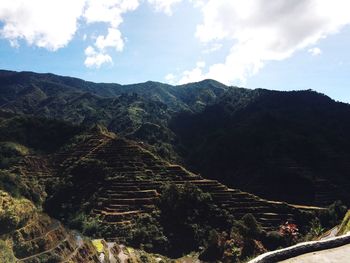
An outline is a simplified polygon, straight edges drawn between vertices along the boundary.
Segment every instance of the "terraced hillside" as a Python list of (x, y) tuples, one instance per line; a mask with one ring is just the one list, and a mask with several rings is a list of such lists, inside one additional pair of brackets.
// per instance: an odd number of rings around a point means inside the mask
[[(274, 229), (286, 221), (297, 221), (300, 209), (285, 203), (269, 201), (236, 189), (231, 189), (215, 180), (208, 180), (190, 172), (178, 165), (171, 164), (159, 158), (144, 148), (142, 144), (121, 138), (111, 133), (99, 131), (93, 134), (88, 134), (72, 147), (49, 157), (45, 160), (32, 157), (27, 157), (19, 169), (29, 178), (33, 176), (49, 185), (53, 182), (63, 180), (66, 184), (74, 186), (70, 189), (57, 195), (47, 206), (49, 212), (57, 213), (61, 209), (62, 203), (67, 203), (63, 208), (68, 209), (67, 196), (72, 210), (79, 209), (87, 204), (85, 208), (93, 217), (98, 217), (102, 224), (118, 226), (120, 229), (124, 228), (129, 229), (139, 216), (154, 211), (163, 186), (169, 183), (180, 185), (187, 183), (193, 184), (211, 195), (214, 201), (218, 206), (228, 210), (237, 219), (248, 213), (252, 213), (265, 229), (270, 230)], [(68, 178), (70, 183), (66, 183)]]
[[(184, 165), (187, 169), (199, 173), (204, 177), (218, 180), (226, 185), (259, 195), (267, 199), (282, 200), (291, 203), (306, 203), (310, 205), (327, 206), (338, 199), (350, 205), (350, 197), (348, 189), (350, 182), (347, 175), (350, 171), (349, 160), (350, 108), (349, 104), (339, 103), (324, 95), (311, 90), (284, 92), (259, 89), (253, 90), (226, 86), (213, 80), (209, 80), (178, 86), (174, 86), (151, 81), (132, 85), (124, 85), (89, 82), (74, 78), (28, 72), (0, 71), (0, 110), (13, 113), (57, 119), (88, 126), (98, 124), (102, 124), (112, 131), (133, 140), (142, 141), (150, 145), (153, 152), (167, 160)], [(55, 149), (65, 137), (62, 132), (56, 138), (58, 145), (50, 145)], [(76, 131), (69, 126), (64, 129), (67, 136)], [(12, 133), (4, 129), (3, 135), (8, 139), (13, 138)], [(25, 135), (34, 131), (26, 129)], [(48, 125), (42, 125), (41, 129), (45, 130)], [(39, 145), (41, 140), (31, 142)], [(27, 142), (22, 140), (22, 144), (29, 146)], [(64, 127), (62, 122), (58, 127)]]
[(0, 262), (7, 262), (35, 263), (50, 262), (65, 262), (69, 263), (78, 262), (98, 262), (97, 253), (92, 245), (90, 241), (86, 241), (78, 234), (68, 230), (62, 226), (59, 222), (38, 211), (30, 201), (25, 199), (15, 199), (5, 192), (0, 191), (0, 223), (1, 227), (0, 240), (2, 247), (0, 253)]

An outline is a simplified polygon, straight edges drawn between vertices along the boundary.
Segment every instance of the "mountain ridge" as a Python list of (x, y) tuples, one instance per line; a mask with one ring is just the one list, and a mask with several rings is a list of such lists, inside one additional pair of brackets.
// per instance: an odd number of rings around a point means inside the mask
[[(179, 163), (207, 178), (216, 179), (234, 187), (258, 194), (269, 199), (277, 199), (297, 203), (305, 201), (310, 204), (325, 206), (339, 198), (350, 203), (350, 196), (334, 194), (344, 192), (349, 180), (345, 176), (350, 170), (346, 157), (350, 155), (350, 122), (350, 104), (337, 102), (325, 95), (310, 90), (300, 91), (272, 91), (264, 89), (253, 90), (234, 87), (229, 87), (212, 80), (176, 86), (149, 81), (144, 83), (126, 85), (110, 84), (97, 84), (73, 78), (47, 74), (24, 73), (0, 71), (0, 108), (11, 112), (61, 120), (86, 126), (101, 124), (113, 132), (130, 139), (142, 142), (153, 152), (170, 161)], [(332, 185), (332, 190), (325, 195), (325, 185)], [(297, 182), (302, 182), (302, 187), (297, 187)], [(289, 187), (288, 191), (281, 190)], [(283, 182), (289, 182), (287, 186)]]

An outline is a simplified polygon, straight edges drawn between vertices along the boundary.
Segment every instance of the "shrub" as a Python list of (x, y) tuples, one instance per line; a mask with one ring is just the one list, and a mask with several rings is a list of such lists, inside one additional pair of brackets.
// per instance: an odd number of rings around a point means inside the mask
[(131, 240), (131, 244), (135, 246), (146, 250), (147, 251), (154, 251), (159, 253), (163, 253), (167, 252), (168, 248), (168, 239), (164, 235), (163, 230), (158, 221), (159, 219), (157, 213), (153, 213), (152, 215), (148, 214), (142, 216), (137, 219), (132, 234)]
[(285, 246), (285, 241), (283, 236), (277, 231), (269, 231), (263, 239), (263, 243), (268, 250), (275, 250), (281, 247)]
[(325, 230), (322, 226), (318, 218), (316, 218), (312, 220), (310, 224), (310, 230), (306, 237), (307, 239), (311, 240), (315, 238), (320, 236), (324, 231)]
[(246, 238), (254, 239), (259, 238), (260, 234), (261, 236), (262, 230), (261, 225), (259, 224), (253, 215), (249, 213), (249, 214), (244, 215), (240, 221), (236, 222), (236, 226), (235, 226), (240, 234), (241, 235)]
[(97, 237), (99, 234), (100, 225), (97, 218), (96, 217), (94, 218), (88, 217), (86, 221), (83, 222), (83, 234), (92, 237)]
[(191, 184), (187, 183), (181, 186), (173, 185), (167, 185), (162, 189), (162, 193), (159, 204), (160, 214), (160, 222), (164, 229), (164, 233), (168, 238), (170, 247), (169, 248), (173, 256), (180, 256), (191, 251), (196, 250), (201, 246), (204, 246), (211, 230), (215, 229), (220, 230), (229, 230), (232, 226), (232, 219), (227, 212), (219, 208), (213, 203), (211, 195), (202, 191), (202, 190)]
[(42, 204), (45, 193), (42, 186), (39, 185), (34, 179), (30, 182), (23, 181), (19, 175), (15, 174), (5, 170), (0, 170), (0, 189), (1, 189), (7, 192), (12, 196), (18, 198), (22, 196), (34, 202), (38, 207)]
[(322, 226), (326, 228), (330, 228), (340, 224), (344, 217), (347, 211), (347, 207), (340, 201), (336, 201), (325, 210), (320, 211), (319, 215), (319, 219)]
[(78, 213), (73, 217), (69, 220), (68, 220), (70, 229), (71, 228), (76, 229), (83, 233), (85, 235), (92, 237), (96, 237), (102, 234), (99, 232), (102, 232), (102, 228), (100, 225), (97, 217), (90, 217), (85, 214), (86, 213), (81, 212), (79, 213)]
[(16, 259), (11, 248), (7, 243), (6, 241), (2, 240), (0, 240), (0, 262), (15, 262), (16, 260)]
[(221, 240), (219, 233), (215, 230), (211, 230), (209, 233), (208, 242), (208, 244), (205, 250), (200, 254), (199, 259), (205, 261), (213, 262), (214, 261), (222, 258), (223, 256), (224, 250), (224, 246), (223, 242), (225, 242), (225, 240)]
[(20, 227), (28, 220), (30, 216), (33, 212), (35, 208), (31, 202), (25, 199), (17, 199), (13, 198), (8, 194), (0, 190), (0, 235), (9, 233)]

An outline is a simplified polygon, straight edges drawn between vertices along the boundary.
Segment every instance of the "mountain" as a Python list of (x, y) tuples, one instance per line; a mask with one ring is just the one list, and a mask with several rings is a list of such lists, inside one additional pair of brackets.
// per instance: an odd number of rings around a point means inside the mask
[(125, 136), (145, 141), (152, 145), (157, 153), (170, 160), (180, 160), (173, 148), (175, 139), (173, 134), (166, 125), (175, 113), (181, 111), (197, 111), (214, 102), (216, 98), (223, 94), (229, 88), (224, 85), (212, 80), (208, 80), (198, 83), (179, 86), (172, 86), (155, 82), (149, 82), (131, 85), (106, 84), (104, 83), (98, 84), (74, 78), (57, 76), (52, 74), (39, 74), (27, 72), (0, 71), (0, 108), (12, 112), (68, 121), (75, 124), (92, 125), (98, 123), (102, 124), (112, 131)]
[[(254, 237), (267, 245), (265, 235), (278, 229), (280, 225), (288, 221), (300, 225), (300, 233), (305, 233), (309, 227), (307, 222), (323, 209), (313, 207), (299, 207), (280, 202), (272, 202), (251, 194), (227, 187), (215, 180), (209, 180), (192, 173), (179, 165), (169, 163), (146, 149), (143, 143), (132, 141), (119, 136), (98, 125), (92, 128), (85, 128), (60, 121), (43, 119), (4, 113), (0, 129), (0, 135), (7, 131), (14, 137), (0, 137), (0, 150), (8, 160), (0, 171), (0, 188), (20, 200), (25, 197), (58, 221), (49, 221), (43, 233), (49, 232), (62, 223), (70, 228), (77, 229), (87, 236), (130, 245), (176, 258), (196, 250), (201, 246), (205, 246), (212, 231), (230, 233), (232, 227), (249, 214), (257, 228), (265, 231)], [(44, 238), (41, 243), (48, 245), (42, 249), (24, 253), (15, 255), (20, 258), (41, 256), (43, 251), (54, 245)], [(37, 128), (37, 133), (27, 132), (28, 128)], [(59, 145), (55, 138), (57, 137), (65, 139)], [(14, 211), (21, 221), (23, 217), (19, 211)], [(33, 234), (33, 240), (40, 240), (39, 236)], [(60, 234), (60, 242), (66, 242), (65, 238)], [(76, 254), (74, 246), (68, 254)], [(36, 137), (42, 138), (39, 144)], [(25, 134), (25, 141), (20, 135)], [(245, 232), (240, 232), (243, 238)], [(48, 129), (55, 132), (49, 133)]]
[[(283, 227), (298, 227), (298, 236), (304, 237), (312, 227), (311, 223), (318, 218), (322, 225), (329, 227), (337, 223), (344, 213), (344, 208), (337, 203), (328, 209), (315, 207), (291, 205), (283, 202), (270, 201), (257, 196), (225, 185), (215, 180), (210, 180), (191, 172), (182, 166), (168, 162), (150, 151), (145, 143), (131, 140), (109, 131), (101, 125), (87, 127), (56, 120), (23, 115), (0, 111), (0, 152), (1, 156), (0, 179), (0, 218), (3, 231), (8, 231), (0, 235), (0, 257), (16, 257), (24, 262), (59, 262), (63, 260), (70, 262), (96, 262), (96, 252), (87, 238), (81, 244), (80, 237), (86, 236), (116, 242), (119, 249), (125, 245), (174, 258), (205, 248), (199, 257), (208, 261), (212, 261), (223, 257), (242, 260), (265, 251), (297, 242), (287, 234), (281, 234)], [(120, 255), (123, 259), (126, 252), (133, 262), (144, 262), (145, 257), (155, 260), (160, 256), (154, 256), (131, 248)], [(160, 257), (166, 262), (173, 262), (165, 257)], [(81, 234), (67, 229), (77, 229)]]
[(220, 181), (231, 187), (244, 190), (272, 200), (282, 200), (294, 203), (306, 203), (314, 205), (326, 206), (339, 199), (349, 204), (350, 200), (348, 191), (350, 166), (348, 161), (350, 153), (350, 106), (344, 103), (336, 102), (324, 95), (310, 90), (304, 91), (281, 92), (260, 89), (252, 90), (234, 87), (229, 87), (212, 80), (208, 80), (179, 86), (175, 86), (154, 82), (149, 82), (131, 85), (106, 84), (102, 83), (98, 84), (74, 78), (28, 72), (0, 71), (0, 108), (9, 112), (62, 120), (88, 127), (99, 124), (123, 137), (143, 143), (145, 148), (169, 161), (182, 164), (186, 168), (200, 174), (204, 177)]
[[(214, 80), (207, 80), (197, 83), (175, 86), (149, 81), (144, 83), (128, 85), (124, 85), (103, 83), (95, 83), (69, 77), (63, 77), (52, 74), (41, 74), (30, 72), (17, 72), (0, 70), (0, 89), (1, 99), (0, 104), (2, 108), (9, 108), (20, 113), (36, 114), (37, 113), (45, 115), (44, 117), (53, 117), (58, 109), (53, 107), (53, 103), (63, 106), (67, 106), (77, 100), (79, 101), (81, 96), (89, 94), (87, 100), (94, 98), (96, 100), (104, 98), (114, 98), (124, 94), (137, 95), (147, 100), (156, 101), (166, 105), (172, 111), (187, 110), (191, 111), (200, 109), (213, 102), (228, 89), (228, 87)], [(46, 106), (49, 112), (42, 112)], [(58, 117), (66, 118), (64, 114)]]
[(208, 178), (216, 179), (225, 183), (270, 199), (283, 200), (294, 203), (310, 203), (320, 205), (326, 205), (338, 199), (344, 200), (349, 204), (350, 198), (348, 190), (349, 186), (350, 162), (350, 105), (336, 102), (321, 94), (311, 91), (301, 91), (285, 92), (262, 90), (233, 89), (228, 92), (215, 103), (199, 113), (182, 113), (172, 119), (170, 126), (180, 142), (183, 151), (180, 155), (184, 158), (186, 166)]

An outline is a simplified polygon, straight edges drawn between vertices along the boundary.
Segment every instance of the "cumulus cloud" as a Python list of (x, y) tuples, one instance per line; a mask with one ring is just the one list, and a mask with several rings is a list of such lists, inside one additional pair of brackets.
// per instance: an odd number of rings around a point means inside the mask
[[(95, 53), (89, 52), (84, 64), (90, 67), (93, 65), (99, 67), (104, 63), (110, 63), (112, 59), (110, 55), (106, 54), (108, 48), (113, 48), (117, 51), (122, 51), (124, 47), (124, 40), (120, 31), (119, 27), (123, 20), (122, 15), (127, 12), (135, 10), (139, 5), (139, 0), (49, 0), (13, 0), (9, 1), (0, 1), (0, 21), (4, 24), (0, 31), (0, 37), (7, 39), (12, 47), (19, 47), (19, 40), (25, 40), (28, 44), (54, 51), (66, 46), (72, 39), (78, 28), (79, 23), (106, 23), (108, 27), (108, 33), (105, 35), (97, 35), (93, 49)], [(87, 35), (84, 33), (83, 40), (87, 40)], [(86, 49), (92, 51), (88, 48)]]
[(316, 47), (313, 48), (309, 49), (308, 48), (308, 52), (313, 56), (318, 56), (322, 54), (322, 50), (320, 48)]
[(124, 47), (124, 42), (122, 38), (121, 32), (117, 29), (113, 28), (110, 28), (109, 27), (107, 36), (103, 36), (101, 35), (97, 37), (95, 44), (98, 49), (103, 50), (104, 50), (109, 47), (113, 47), (118, 51), (122, 51)]
[(148, 0), (149, 3), (154, 6), (154, 8), (158, 11), (160, 11), (165, 13), (168, 15), (172, 15), (172, 7), (176, 4), (182, 2), (182, 0)]
[[(210, 66), (207, 71), (201, 74), (201, 78), (213, 78), (228, 84), (237, 81), (243, 83), (247, 77), (257, 73), (267, 61), (279, 61), (289, 58), (296, 51), (313, 45), (321, 39), (337, 32), (344, 26), (350, 23), (348, 12), (350, 8), (350, 2), (346, 0), (323, 1), (315, 0), (290, 1), (282, 0), (267, 1), (263, 0), (246, 0), (242, 1), (222, 0), (209, 0), (200, 8), (203, 15), (203, 22), (197, 27), (196, 36), (201, 42), (206, 43), (225, 41), (232, 41), (232, 46), (224, 61)], [(183, 79), (198, 79), (200, 71), (198, 66), (194, 69), (183, 73)]]
[[(231, 47), (223, 60), (205, 67), (197, 65), (176, 78), (180, 81), (189, 81), (206, 78), (214, 78), (228, 84), (237, 81), (243, 82), (250, 76), (257, 73), (269, 61), (277, 61), (286, 59), (293, 55), (297, 50), (305, 49), (313, 55), (321, 55), (321, 50), (313, 47), (322, 39), (337, 32), (344, 26), (350, 23), (348, 12), (350, 8), (350, 2), (346, 0), (335, 0), (331, 1), (311, 0), (290, 1), (286, 0), (186, 0), (193, 4), (201, 13), (203, 17), (202, 22), (197, 26), (195, 35), (205, 48), (203, 55), (221, 49), (223, 43), (231, 43)], [(104, 23), (107, 33), (103, 34), (97, 32), (94, 38), (89, 34), (82, 38), (87, 41), (93, 39), (94, 43), (89, 45), (95, 53), (87, 51), (85, 65), (99, 67), (104, 63), (111, 63), (112, 59), (109, 52), (114, 51), (121, 52), (125, 45), (125, 39), (120, 29), (125, 13), (135, 11), (141, 3), (151, 4), (156, 10), (171, 15), (173, 6), (185, 0), (36, 0), (2, 0), (0, 4), (0, 37), (7, 39), (12, 47), (16, 48), (24, 41), (31, 45), (54, 51), (65, 46), (72, 40), (80, 24)]]
[(107, 23), (109, 27), (107, 35), (101, 35), (97, 36), (94, 44), (95, 48), (94, 49), (95, 53), (91, 55), (85, 53), (87, 57), (84, 64), (88, 67), (94, 66), (98, 68), (105, 63), (111, 63), (112, 59), (110, 55), (106, 54), (108, 48), (113, 48), (119, 52), (123, 51), (124, 45), (124, 40), (120, 31), (119, 28), (120, 25), (123, 21), (122, 15), (127, 12), (133, 11), (137, 9), (139, 5), (139, 0), (88, 0), (86, 9), (83, 15), (87, 22), (88, 23), (96, 23), (98, 22)]
[(43, 0), (33, 0), (29, 1), (23, 0), (12, 0), (8, 1), (0, 1), (0, 21), (4, 24), (0, 31), (0, 36), (9, 40), (12, 46), (18, 47), (18, 40), (23, 39), (30, 45), (34, 45), (54, 51), (67, 45), (74, 35), (77, 29), (78, 18), (82, 15), (83, 9), (85, 4), (85, 0), (76, 0), (72, 1), (68, 0), (53, 1)]
[(100, 51), (101, 52), (97, 52), (92, 46), (88, 46), (85, 50), (86, 59), (85, 59), (84, 63), (86, 67), (93, 68), (100, 68), (101, 66), (102, 65), (106, 63), (111, 63), (113, 62), (111, 56)]
[(199, 81), (203, 79), (203, 69), (204, 69), (206, 64), (205, 63), (204, 61), (200, 61), (196, 63), (196, 67), (194, 69), (183, 72), (182, 76), (178, 82), (178, 84), (183, 84), (188, 83), (195, 82)]
[(101, 22), (110, 24), (111, 27), (116, 28), (123, 22), (122, 14), (131, 11), (135, 10), (139, 5), (139, 0), (87, 0), (87, 7), (83, 15), (87, 22), (88, 23), (92, 23)]

